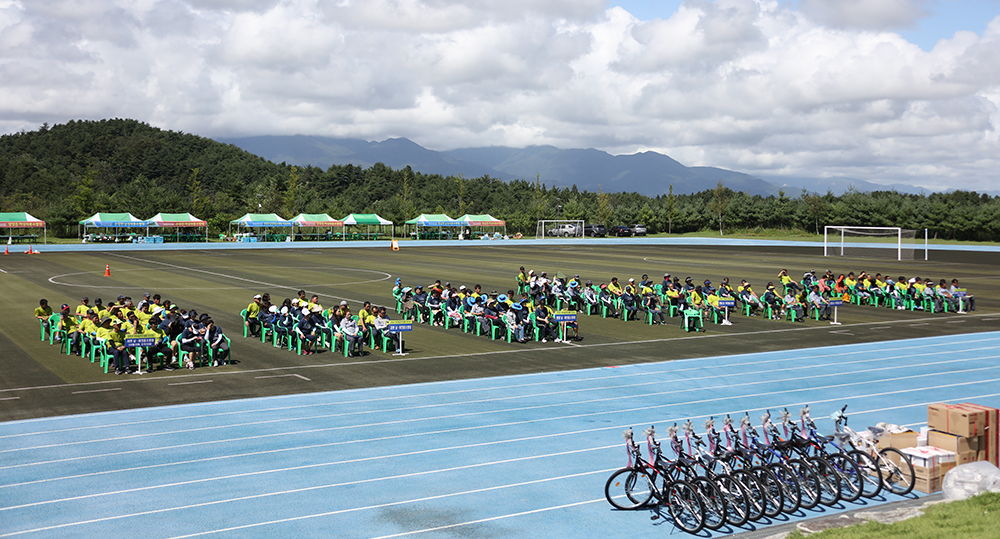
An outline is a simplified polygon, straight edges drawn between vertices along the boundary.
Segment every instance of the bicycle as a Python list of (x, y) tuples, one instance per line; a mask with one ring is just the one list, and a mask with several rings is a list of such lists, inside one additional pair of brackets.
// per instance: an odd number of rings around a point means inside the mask
[[(749, 519), (751, 515), (751, 491), (739, 480), (729, 473), (718, 473), (714, 470), (717, 459), (709, 452), (703, 451), (705, 445), (700, 436), (694, 433), (693, 423), (689, 420), (684, 426), (685, 436), (688, 446), (688, 451), (683, 453), (683, 448), (678, 439), (674, 449), (678, 456), (678, 460), (682, 460), (694, 470), (695, 465), (700, 468), (705, 479), (709, 480), (715, 484), (725, 503), (726, 522), (735, 527), (743, 526)], [(754, 513), (758, 518), (764, 514), (761, 506), (758, 510), (754, 508)], [(705, 422), (706, 430), (711, 426), (715, 423), (710, 419)], [(754, 503), (760, 507), (761, 503), (759, 499), (754, 499)], [(694, 438), (693, 448), (691, 442)], [(723, 470), (728, 466), (723, 465)]]
[[(781, 483), (773, 472), (764, 466), (752, 466), (752, 455), (749, 451), (746, 443), (741, 444), (739, 436), (733, 426), (734, 422), (727, 413), (723, 429), (726, 435), (726, 445), (724, 450), (719, 444), (716, 455), (720, 463), (724, 463), (732, 469), (738, 469), (748, 473), (761, 487), (763, 496), (762, 501), (764, 517), (774, 518), (784, 510), (785, 503), (783, 489)], [(741, 423), (741, 432), (745, 441), (746, 439), (744, 429)]]
[(634, 442), (632, 428), (623, 431), (628, 457), (628, 466), (612, 473), (605, 485), (605, 497), (614, 508), (622, 510), (631, 510), (647, 507), (655, 496), (658, 502), (666, 505), (676, 527), (688, 533), (697, 534), (704, 526), (704, 511), (694, 486), (683, 480), (671, 480), (665, 483), (663, 490), (657, 488), (656, 484), (660, 474), (656, 467), (642, 457), (641, 450)]
[[(756, 428), (751, 424), (748, 412), (741, 420), (741, 429), (745, 437), (749, 432), (749, 439), (746, 446), (750, 454), (752, 464), (766, 466), (777, 477), (785, 497), (783, 509), (786, 513), (792, 513), (804, 506), (808, 509), (815, 506), (817, 496), (811, 496), (803, 502), (805, 497), (818, 492), (818, 483), (813, 475), (807, 485), (801, 485), (798, 479), (799, 473), (788, 466), (783, 455), (773, 449), (769, 444), (761, 443)], [(803, 492), (807, 486), (812, 488), (807, 492)]]
[(781, 421), (785, 436), (783, 440), (777, 427), (768, 420), (769, 427), (774, 447), (788, 458), (793, 459), (797, 458), (806, 462), (813, 468), (819, 481), (819, 503), (829, 506), (836, 504), (841, 498), (841, 492), (842, 486), (839, 474), (824, 456), (816, 454), (811, 455), (804, 449), (810, 444), (798, 435), (797, 428), (790, 418), (790, 414), (786, 407), (781, 413)]
[(912, 491), (915, 481), (913, 466), (908, 456), (895, 448), (884, 448), (880, 450), (875, 443), (885, 432), (883, 428), (872, 427), (866, 429), (872, 434), (872, 440), (867, 439), (856, 432), (847, 425), (847, 417), (844, 413), (847, 408), (847, 404), (839, 411), (835, 412), (831, 418), (835, 421), (836, 432), (847, 433), (850, 437), (847, 441), (848, 445), (860, 453), (865, 454), (873, 460), (879, 472), (882, 487), (897, 495), (906, 495)]
[[(881, 480), (876, 476), (872, 482), (872, 475), (864, 472), (854, 459), (838, 444), (836, 436), (824, 436), (819, 434), (817, 428), (810, 415), (810, 406), (800, 409), (800, 416), (801, 430), (793, 424), (791, 428), (793, 436), (796, 436), (800, 446), (807, 455), (811, 450), (814, 455), (822, 455), (839, 475), (841, 483), (840, 497), (844, 502), (854, 502), (865, 494), (866, 486), (880, 488)], [(833, 446), (837, 451), (827, 450), (828, 445)]]

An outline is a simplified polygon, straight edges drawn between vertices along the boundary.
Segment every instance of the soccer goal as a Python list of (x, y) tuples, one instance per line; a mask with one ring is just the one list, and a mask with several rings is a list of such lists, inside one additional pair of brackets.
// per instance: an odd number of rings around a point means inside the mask
[(536, 239), (541, 239), (545, 237), (583, 237), (584, 224), (584, 220), (538, 220), (536, 230)]
[(847, 256), (863, 258), (874, 258), (904, 260), (914, 260), (914, 252), (916, 248), (916, 231), (894, 227), (868, 227), (824, 226), (824, 256)]

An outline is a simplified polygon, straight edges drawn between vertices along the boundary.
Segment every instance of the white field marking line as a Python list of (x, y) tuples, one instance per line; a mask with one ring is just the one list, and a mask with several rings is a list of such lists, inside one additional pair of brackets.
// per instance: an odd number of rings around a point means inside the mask
[[(245, 282), (282, 289), (291, 290), (296, 290), (300, 289), (299, 287), (285, 286), (244, 278), (234, 276), (216, 272), (212, 272), (158, 261), (145, 259), (112, 253), (110, 255), (146, 263), (153, 263), (188, 271), (192, 271)], [(386, 277), (381, 279), (371, 280), (365, 282), (377, 282), (387, 280), (392, 277), (389, 273), (373, 270), (358, 270), (376, 273), (380, 273)], [(363, 300), (354, 299), (330, 295), (325, 295), (328, 297), (355, 302), (362, 302)], [(339, 269), (352, 270), (352, 268), (326, 268), (327, 271)]]
[[(703, 365), (678, 369), (667, 368), (655, 371), (646, 371), (639, 373), (625, 373), (538, 382), (482, 387), (467, 389), (411, 394), (344, 401), (333, 401), (310, 404), (213, 413), (194, 416), (187, 415), (183, 417), (155, 419), (125, 423), (110, 424), (117, 428), (125, 426), (159, 422), (197, 419), (242, 414), (252, 414), (318, 407), (370, 403), (384, 401), (406, 399), (421, 399), (435, 396), (487, 391), (507, 391), (518, 388), (582, 382), (595, 382), (608, 379), (620, 379), (639, 376), (643, 377), (692, 371), (700, 371), (704, 369)], [(857, 352), (844, 352), (829, 354), (806, 354), (806, 350), (787, 350), (791, 353), (800, 352), (804, 355), (750, 362), (737, 362), (713, 366), (717, 369), (762, 365), (770, 363), (798, 362), (805, 358), (812, 360), (820, 358), (834, 358), (842, 356), (856, 356)], [(0, 439), (36, 435), (104, 428), (110, 425), (93, 425), (88, 426), (4, 435)], [(954, 345), (950, 343), (932, 343), (913, 346), (896, 347), (891, 350), (896, 352), (914, 349), (927, 350), (936, 347), (945, 347), (951, 349)], [(657, 363), (669, 367), (684, 362), (700, 361), (705, 358), (695, 358), (665, 361)], [(999, 341), (995, 338), (973, 339), (963, 341), (963, 345)], [(865, 343), (826, 347), (815, 349), (835, 349), (844, 346), (863, 346), (877, 343)], [(443, 384), (468, 383), (468, 380), (434, 382), (434, 385)], [(727, 356), (731, 358), (752, 357), (759, 354), (752, 353)], [(869, 361), (889, 360), (912, 356), (895, 356), (890, 358), (876, 358)], [(841, 365), (840, 362), (814, 365), (818, 367)], [(60, 418), (41, 418), (33, 421), (52, 421)], [(365, 388), (364, 391), (382, 390), (386, 388)], [(590, 368), (578, 372), (584, 372), (597, 370)], [(966, 349), (970, 351), (990, 348)], [(200, 405), (199, 402), (188, 406)]]
[[(300, 451), (304, 449), (361, 443), (368, 443), (375, 441), (425, 435), (432, 435), (490, 428), (497, 428), (559, 420), (575, 419), (607, 414), (616, 414), (628, 412), (647, 411), (653, 408), (661, 408), (718, 402), (719, 398), (714, 398), (678, 403), (672, 403), (651, 407), (643, 407), (603, 412), (597, 412), (536, 419), (490, 425), (480, 425), (421, 433), (415, 433), (365, 440), (351, 440), (301, 447), (301, 446), (256, 452), (243, 455), (236, 455), (224, 456), (155, 465), (144, 466), (138, 469), (145, 469), (207, 461), (289, 451)], [(415, 453), (426, 453), (500, 444), (578, 434), (605, 431), (611, 428), (620, 428), (626, 425), (615, 427), (605, 427), (553, 434), (532, 436), (513, 439), (494, 441), (455, 447), (444, 447), (420, 451)], [(809, 401), (813, 404), (817, 403), (849, 400), (901, 393), (905, 394), (934, 388), (907, 389), (863, 395), (858, 395), (815, 401)], [(774, 391), (736, 397), (727, 397), (726, 400), (734, 400), (805, 391), (812, 391), (818, 388), (804, 388), (800, 389)], [(934, 386), (939, 388), (954, 387), (997, 382), (999, 379), (981, 380)], [(70, 476), (65, 479), (103, 475), (120, 471), (132, 471), (131, 470), (113, 470)], [(833, 387), (845, 387), (893, 380), (888, 380), (861, 382), (853, 384), (842, 384), (820, 388), (825, 389)], [(25, 484), (37, 483), (58, 480), (63, 478), (51, 478), (18, 484), (5, 485), (0, 488)], [(255, 472), (256, 473), (278, 473), (291, 470), (303, 469), (303, 466), (294, 468)], [(341, 462), (332, 462), (328, 463), (318, 463), (304, 467), (312, 467), (342, 464)], [(654, 424), (673, 421), (681, 421), (685, 418), (674, 418), (654, 421)], [(273, 435), (250, 437), (246, 439), (256, 439), (275, 436), (286, 436), (287, 432)], [(390, 458), (407, 455), (403, 454), (375, 457), (360, 460), (369, 460), (381, 458)], [(793, 406), (805, 404), (809, 402), (798, 402), (771, 407)], [(734, 413), (739, 414), (740, 410), (711, 414), (720, 416), (724, 414)], [(186, 445), (205, 445), (219, 441), (195, 443)], [(156, 448), (142, 451), (159, 451), (164, 448)], [(318, 430), (337, 430), (338, 428)], [(217, 479), (227, 479), (231, 477), (223, 477)], [(202, 481), (208, 481), (213, 479), (209, 478)], [(96, 496), (101, 494), (90, 495)]]
[[(617, 444), (601, 446), (537, 455), (529, 455), (494, 461), (483, 462), (445, 468), (406, 473), (390, 476), (369, 478), (251, 495), (200, 503), (200, 507), (211, 505), (299, 493), (323, 489), (422, 476), (535, 460), (561, 457), (588, 452), (605, 450), (621, 445)], [(0, 508), (0, 511), (12, 510), (130, 493), (140, 492), (162, 488), (171, 488), (227, 479), (252, 477), (276, 472), (266, 470), (229, 475), (225, 477), (203, 478), (158, 485), (144, 486), (112, 492), (98, 493), (38, 502)], [(313, 464), (288, 468), (282, 471), (293, 471), (313, 468), (321, 466), (342, 465), (381, 459), (386, 457), (373, 456), (333, 463)], [(185, 505), (97, 520), (106, 520), (190, 509), (190, 505)], [(413, 451), (407, 456), (442, 450), (440, 449)], [(596, 472), (589, 472), (573, 475), (584, 475)]]
[(545, 512), (550, 511), (563, 509), (596, 503), (604, 500), (604, 498), (597, 499), (554, 506), (513, 513), (469, 521), (441, 526), (433, 528), (428, 528), (390, 535), (381, 536), (372, 539), (388, 539), (421, 533), (437, 531), (483, 523)]
[(14, 400), (18, 400), (21, 398), (19, 397), (7, 397), (5, 398), (0, 398), (0, 401)]
[(180, 382), (176, 383), (169, 383), (166, 385), (171, 386), (176, 386), (189, 385), (196, 384), (211, 383), (214, 381), (212, 380), (203, 380), (199, 381)]
[(102, 392), (117, 391), (123, 388), (117, 387), (118, 388), (100, 389), (95, 390), (77, 391), (71, 393), (73, 394), (80, 394), (95, 393)]
[(909, 324), (910, 327), (915, 327), (931, 325), (928, 323), (917, 323), (915, 324)]
[(952, 320), (945, 323), (950, 324), (964, 323), (966, 321), (964, 320)]
[[(172, 436), (177, 434), (300, 421), (375, 414), (383, 414), (442, 407), (451, 407), (458, 405), (479, 404), (584, 392), (619, 390), (627, 388), (662, 384), (662, 380), (606, 387), (592, 387), (497, 398), (455, 401), (389, 409), (356, 411), (352, 412), (265, 420), (260, 421), (146, 433), (121, 437), (85, 440), (64, 443), (0, 450), (0, 453), (5, 453), (94, 443), (115, 442), (127, 439), (146, 438), (156, 436)], [(710, 389), (718, 390), (774, 383), (780, 380), (762, 380), (754, 382), (745, 382), (702, 388), (689, 388), (644, 395), (652, 396), (700, 391)], [(985, 358), (960, 358), (944, 361), (935, 361), (909, 365), (910, 367), (933, 366), (970, 361), (977, 361)], [(794, 378), (784, 378), (780, 381), (812, 380), (838, 376), (842, 376), (842, 371)], [(545, 406), (564, 406), (584, 404), (631, 397), (616, 396), (612, 398), (602, 398), (564, 403), (556, 403)], [(757, 372), (760, 374), (784, 372), (799, 370), (815, 370), (815, 366), (808, 365)], [(874, 372), (898, 369), (898, 364), (889, 366), (853, 371), (855, 373)], [(487, 411), (475, 413), (507, 413), (531, 408), (511, 408), (500, 410)], [(712, 375), (701, 377), (691, 378), (684, 381), (712, 380), (719, 377)], [(877, 360), (862, 359), (841, 364), (866, 363)], [(211, 381), (187, 382), (167, 385), (181, 385), (212, 382)], [(923, 355), (937, 356), (941, 353), (928, 353), (902, 357), (917, 357)], [(435, 420), (435, 417), (410, 420), (415, 421)], [(983, 350), (992, 350), (996, 347), (987, 347)], [(944, 372), (965, 372), (964, 370)]]
[[(519, 353), (550, 352), (559, 348), (538, 347), (533, 348), (435, 356), (384, 359), (372, 361), (357, 361), (353, 362), (306, 365), (203, 374), (178, 375), (170, 379), (201, 376), (218, 376), (252, 374), (275, 371), (370, 365), (408, 361), (417, 361), (471, 357)], [(828, 330), (829, 326), (806, 327), (741, 333), (724, 333), (709, 335), (686, 336), (674, 338), (578, 345), (582, 348), (650, 344), (658, 344), (676, 340), (699, 339), (722, 337), (732, 337), (806, 330)], [(162, 382), (165, 378), (132, 378), (124, 380), (105, 381), (0, 389), (0, 393), (117, 383), (144, 382)], [(885, 341), (821, 346), (798, 349), (791, 349), (785, 351), (807, 351), (827, 348), (869, 346), (897, 341), (900, 339), (890, 339)], [(652, 362), (650, 364), (700, 361), (717, 356), (702, 357)], [(921, 337), (921, 339), (946, 339), (955, 338), (954, 334)], [(885, 322), (869, 322), (848, 325), (842, 327), (847, 328), (870, 325)], [(453, 380), (435, 383), (463, 383), (469, 380)], [(40, 418), (26, 421), (50, 421), (59, 418)], [(207, 406), (215, 403), (192, 403), (191, 407), (199, 404)], [(369, 391), (385, 388), (362, 388)], [(973, 316), (988, 316), (985, 314)], [(890, 322), (905, 322), (902, 320)]]
[(891, 326), (879, 326), (877, 327), (872, 327), (868, 329), (874, 330), (878, 330), (891, 329)]
[[(275, 378), (292, 377), (296, 377), (306, 381), (312, 381), (310, 379), (298, 374), (285, 374), (281, 375), (261, 376), (255, 377), (255, 379), (268, 379)], [(190, 417), (186, 419), (190, 419)]]
[(998, 320), (998, 318), (984, 318), (983, 321), (994, 321)]
[(0, 272), (5, 273), (5, 274), (8, 273), (7, 271), (2, 269), (3, 268), (0, 268)]
[[(305, 284), (292, 287), (280, 287), (292, 290), (296, 290), (304, 288), (317, 288), (346, 286), (378, 282), (391, 279), (391, 275), (383, 271), (352, 268), (318, 267), (293, 267), (282, 269), (317, 270), (327, 271), (338, 270), (353, 271), (382, 274), (383, 278), (351, 282), (320, 284)], [(55, 280), (65, 277), (70, 277), (78, 275), (100, 275), (100, 271), (90, 271), (86, 272), (77, 272), (57, 275), (49, 278), (49, 282), (56, 285), (80, 288), (109, 289), (123, 288), (128, 289), (141, 289), (144, 287), (136, 287), (124, 285), (104, 286), (68, 283)], [(225, 287), (214, 286), (210, 287), (172, 287), (168, 288), (158, 287), (157, 290), (241, 290), (247, 287)], [(192, 268), (182, 268), (208, 274), (257, 283), (248, 279)], [(129, 269), (120, 269), (115, 271), (124, 272), (159, 271), (152, 268), (133, 268)], [(142, 260), (120, 255), (113, 255), (138, 260)], [(151, 262), (165, 264), (160, 262), (147, 261)], [(229, 267), (220, 267), (225, 270)], [(266, 268), (255, 268), (262, 270)]]

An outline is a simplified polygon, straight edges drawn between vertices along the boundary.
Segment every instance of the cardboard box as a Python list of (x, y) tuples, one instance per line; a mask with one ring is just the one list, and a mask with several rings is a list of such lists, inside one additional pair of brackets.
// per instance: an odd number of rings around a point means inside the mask
[(936, 468), (945, 465), (949, 465), (954, 466), (957, 459), (957, 454), (940, 448), (929, 446), (920, 447), (906, 448), (899, 450), (904, 454), (908, 456), (914, 467), (931, 468)]
[(945, 474), (956, 466), (955, 462), (951, 462), (933, 467), (913, 466), (915, 478), (929, 480), (936, 478), (943, 478)]
[(960, 465), (969, 463), (976, 462), (977, 455), (977, 451), (967, 451), (965, 452), (961, 452), (957, 454), (956, 463)]
[(942, 481), (941, 477), (930, 479), (925, 479), (915, 478), (914, 483), (914, 490), (928, 494), (937, 492), (941, 490)]
[[(986, 421), (986, 410), (976, 409), (962, 405), (953, 405), (939, 403), (928, 405), (928, 425), (931, 429), (939, 431), (966, 437), (980, 436), (984, 433)], [(934, 444), (929, 441), (930, 446)]]
[(928, 446), (936, 447), (959, 454), (972, 451), (973, 452), (980, 450), (982, 443), (981, 437), (968, 437), (936, 431), (930, 431), (928, 434)]
[(900, 449), (918, 446), (918, 433), (914, 431), (908, 431), (900, 433), (884, 433), (877, 444), (881, 448), (892, 447)]
[(984, 431), (984, 441), (985, 459), (996, 466), (1000, 467), (1000, 409), (983, 406), (969, 403), (963, 403), (963, 405), (969, 408), (982, 410), (986, 412), (986, 423)]

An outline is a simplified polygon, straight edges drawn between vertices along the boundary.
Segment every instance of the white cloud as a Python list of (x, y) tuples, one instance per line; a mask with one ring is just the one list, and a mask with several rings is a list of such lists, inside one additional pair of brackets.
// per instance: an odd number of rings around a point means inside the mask
[(802, 0), (799, 5), (801, 10), (819, 23), (834, 27), (873, 30), (900, 29), (914, 26), (918, 20), (928, 15), (926, 0)]
[(922, 15), (922, 1), (800, 2), (801, 12), (771, 0), (688, 0), (667, 20), (640, 21), (621, 8), (605, 9), (602, 0), (381, 0), (332, 2), (315, 0), (67, 0), (0, 3), (0, 133), (78, 118), (133, 117), (162, 127), (211, 136), (302, 133), (380, 139), (403, 135), (434, 149), (482, 145), (552, 144), (564, 148), (598, 147), (618, 154), (657, 149), (689, 165), (714, 165), (753, 173), (855, 177), (939, 187), (995, 188), (992, 173), (1000, 155), (1000, 20), (993, 21), (983, 35), (961, 31), (927, 52), (884, 28), (903, 27)]

